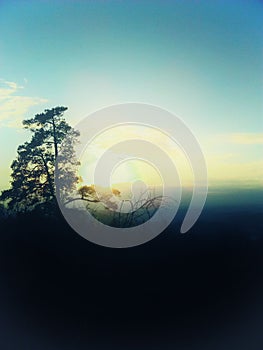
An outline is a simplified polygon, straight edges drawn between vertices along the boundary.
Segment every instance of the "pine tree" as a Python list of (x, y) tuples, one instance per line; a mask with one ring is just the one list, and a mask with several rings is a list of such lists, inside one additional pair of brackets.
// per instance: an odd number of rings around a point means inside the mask
[[(68, 109), (65, 107), (58, 107), (51, 109), (46, 109), (42, 114), (38, 114), (33, 118), (22, 121), (25, 128), (31, 131), (32, 135), (31, 140), (19, 146), (17, 151), (18, 155), (11, 165), (12, 172), (11, 188), (2, 192), (0, 200), (8, 202), (8, 207), (15, 211), (27, 211), (32, 209), (39, 205), (54, 203), (56, 192), (54, 175), (56, 171), (60, 178), (61, 188), (60, 190), (63, 194), (63, 186), (67, 186), (67, 194), (70, 188), (75, 186), (77, 182), (76, 169), (77, 162), (74, 156), (74, 144), (77, 140), (78, 134), (66, 121), (64, 117), (64, 112)], [(61, 164), (58, 166), (59, 149), (66, 135), (71, 136), (66, 138), (67, 146), (66, 159), (64, 153), (63, 160), (61, 157)], [(71, 165), (71, 168), (63, 169), (63, 162)]]

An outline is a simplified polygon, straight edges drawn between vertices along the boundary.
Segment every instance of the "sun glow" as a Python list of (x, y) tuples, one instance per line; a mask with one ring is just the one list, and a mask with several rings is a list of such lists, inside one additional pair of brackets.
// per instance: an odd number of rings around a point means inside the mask
[[(81, 165), (79, 172), (85, 184), (92, 184), (96, 167), (98, 161), (107, 150), (113, 146), (121, 142), (135, 139), (147, 141), (160, 148), (172, 160), (180, 178), (181, 186), (192, 188), (194, 183), (194, 179), (191, 167), (186, 156), (180, 147), (170, 137), (159, 130), (145, 125), (118, 125), (97, 135), (88, 146), (81, 160)], [(234, 148), (232, 153), (229, 153), (232, 147), (236, 147), (231, 138), (228, 144), (226, 137), (220, 137), (220, 147), (215, 150), (215, 143), (218, 141), (219, 136), (211, 140), (210, 138), (203, 140), (202, 145), (207, 164), (209, 183), (212, 185), (230, 185), (243, 183), (244, 185), (249, 184), (253, 186), (262, 185), (262, 160), (254, 159), (249, 158), (250, 150), (246, 144), (247, 159), (243, 159), (246, 154), (242, 151), (242, 155)], [(158, 172), (154, 165), (142, 160), (132, 160), (130, 159), (124, 162), (120, 162), (111, 175), (111, 184), (132, 183), (139, 179), (145, 182), (149, 186), (154, 186), (159, 187), (162, 183), (162, 174)], [(98, 183), (98, 185), (105, 186), (109, 184), (108, 179), (103, 183)], [(259, 148), (263, 146), (260, 145), (249, 145), (249, 147)], [(120, 146), (118, 150), (120, 155), (124, 155)], [(171, 183), (168, 186), (176, 186), (179, 184)]]
[[(121, 142), (135, 139), (140, 140), (147, 141), (160, 148), (170, 158), (178, 172), (183, 186), (190, 186), (193, 178), (191, 168), (183, 152), (177, 144), (168, 136), (157, 129), (148, 126), (140, 125), (127, 125), (123, 126), (117, 126), (103, 132), (96, 136), (93, 140), (87, 147), (85, 152), (82, 157), (80, 171), (79, 171), (84, 183), (93, 183), (94, 173), (98, 160), (102, 157), (103, 153), (113, 146)], [(159, 186), (163, 185), (161, 172), (152, 164), (145, 159), (130, 159), (127, 156), (127, 160), (119, 163), (112, 171), (110, 182), (111, 184), (132, 183), (139, 180), (143, 181), (148, 186)], [(108, 186), (108, 179), (103, 183), (97, 183), (97, 185), (104, 186)], [(116, 151), (123, 155), (121, 147)], [(168, 185), (171, 186), (177, 186), (176, 182)]]

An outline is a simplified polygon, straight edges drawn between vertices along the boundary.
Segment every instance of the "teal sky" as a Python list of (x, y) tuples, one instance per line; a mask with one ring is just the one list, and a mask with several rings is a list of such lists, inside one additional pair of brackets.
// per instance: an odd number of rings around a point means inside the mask
[(0, 84), (0, 124), (1, 170), (0, 189), (8, 186), (8, 175), (10, 163), (15, 156), (17, 145), (30, 137), (18, 126), (21, 121), (47, 108), (62, 104), (69, 107), (68, 118), (72, 125), (96, 109), (117, 103), (130, 102), (143, 102), (158, 105), (173, 112), (182, 118), (198, 138), (211, 165), (212, 180), (221, 182), (215, 175), (227, 164), (233, 173), (233, 181), (237, 180), (243, 164), (246, 176), (241, 181), (260, 183), (262, 172), (262, 160), (263, 142), (262, 138), (263, 106), (262, 100), (263, 82), (262, 32), (263, 22), (263, 4), (259, 1), (198, 1), (0, 1)]

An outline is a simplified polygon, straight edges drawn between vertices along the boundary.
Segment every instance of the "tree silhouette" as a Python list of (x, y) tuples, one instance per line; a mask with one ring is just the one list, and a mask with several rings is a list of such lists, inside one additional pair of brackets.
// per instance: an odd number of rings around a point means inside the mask
[[(74, 147), (78, 134), (65, 120), (64, 113), (67, 109), (66, 107), (57, 107), (50, 109), (46, 109), (43, 113), (35, 115), (35, 117), (23, 121), (24, 127), (32, 132), (31, 140), (19, 146), (17, 151), (18, 155), (11, 165), (12, 172), (11, 188), (2, 192), (0, 199), (8, 203), (8, 207), (15, 211), (26, 211), (31, 210), (38, 204), (55, 203), (55, 188), (54, 175), (56, 169), (67, 186), (75, 186), (77, 182), (77, 178), (74, 167), (78, 164), (74, 157)], [(67, 139), (67, 156), (73, 168), (63, 170), (63, 161), (59, 170), (56, 161), (59, 156), (59, 148), (65, 136), (70, 134), (72, 136)]]
[(83, 186), (82, 186), (78, 189), (78, 193), (82, 196), (81, 197), (82, 200), (90, 198), (91, 196), (93, 199), (96, 194), (95, 186), (93, 185), (89, 186), (85, 185)]
[[(35, 117), (23, 121), (23, 126), (31, 132), (31, 140), (19, 146), (17, 150), (17, 157), (12, 163), (11, 188), (1, 193), (0, 200), (4, 204), (3, 209), (7, 208), (13, 213), (30, 211), (37, 209), (50, 215), (56, 207), (56, 198), (66, 207), (71, 209), (71, 205), (76, 205), (81, 201), (87, 202), (86, 208), (96, 216), (100, 212), (113, 225), (119, 227), (127, 227), (137, 225), (150, 218), (160, 206), (162, 196), (156, 196), (148, 192), (142, 193), (135, 201), (122, 199), (121, 192), (117, 189), (103, 188), (93, 185), (84, 185), (77, 189), (79, 181), (76, 170), (80, 163), (76, 160), (74, 148), (80, 134), (68, 124), (64, 117), (64, 112), (68, 109), (64, 107), (56, 107), (51, 109), (46, 109), (43, 113), (35, 115)], [(128, 210), (122, 211), (127, 204), (131, 206)], [(63, 152), (58, 152), (63, 145)], [(6, 211), (2, 211), (6, 216)]]

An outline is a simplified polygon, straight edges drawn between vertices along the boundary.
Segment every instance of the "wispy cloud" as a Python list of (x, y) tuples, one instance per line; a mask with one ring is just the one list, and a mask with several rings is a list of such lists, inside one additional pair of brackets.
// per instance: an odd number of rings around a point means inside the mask
[(47, 102), (47, 100), (43, 98), (36, 97), (24, 96), (20, 95), (20, 91), (24, 89), (24, 87), (19, 85), (15, 82), (7, 81), (3, 79), (0, 79), (0, 125), (4, 126), (13, 127), (21, 127), (21, 122), (30, 108), (37, 105)]
[(224, 142), (235, 144), (251, 145), (254, 144), (263, 144), (263, 133), (231, 133), (227, 134), (222, 134), (217, 136), (217, 139), (219, 139), (223, 141)]

